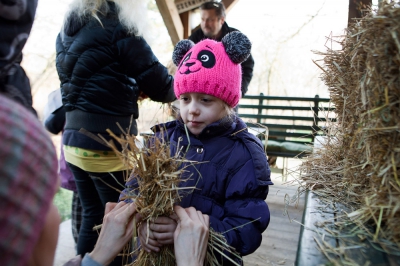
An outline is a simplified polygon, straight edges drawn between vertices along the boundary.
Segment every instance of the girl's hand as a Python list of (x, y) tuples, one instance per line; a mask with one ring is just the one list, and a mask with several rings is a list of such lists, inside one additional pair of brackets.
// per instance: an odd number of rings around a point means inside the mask
[(150, 229), (153, 233), (153, 235), (161, 245), (173, 244), (174, 242), (174, 233), (177, 226), (177, 222), (173, 219), (168, 217), (158, 217), (155, 221), (154, 223), (150, 223)]
[(178, 217), (178, 225), (174, 234), (174, 248), (177, 265), (196, 266), (204, 265), (205, 255), (206, 255), (209, 233), (209, 215), (204, 215), (199, 211), (192, 207), (185, 209), (179, 206), (175, 206), (174, 209)]
[[(168, 217), (159, 217), (153, 222), (148, 222), (150, 223), (143, 222), (139, 228), (139, 238), (143, 249), (148, 252), (155, 251), (153, 252), (158, 252), (160, 247), (168, 244), (172, 244), (174, 240), (174, 232), (176, 228), (177, 224), (175, 220)], [(149, 230), (147, 228), (149, 224)], [(147, 233), (149, 234), (147, 239)]]

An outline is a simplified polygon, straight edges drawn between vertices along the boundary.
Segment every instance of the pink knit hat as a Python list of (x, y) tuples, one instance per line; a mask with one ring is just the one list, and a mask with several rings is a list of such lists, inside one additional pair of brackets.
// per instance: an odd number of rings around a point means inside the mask
[(0, 94), (0, 137), (1, 141), (0, 152), (0, 255), (1, 265), (10, 265), (15, 266), (26, 265), (38, 240), (43, 228), (48, 210), (58, 187), (57, 164), (57, 158), (55, 149), (49, 135), (36, 117), (24, 107), (16, 102)]
[(195, 45), (191, 40), (182, 40), (175, 47), (173, 55), (173, 62), (178, 66), (174, 79), (174, 89), (176, 97), (179, 98), (182, 93), (202, 93), (214, 96), (222, 100), (232, 107), (237, 105), (241, 96), (241, 85), (242, 73), (240, 63), (246, 60), (250, 54), (251, 44), (247, 37), (238, 31), (235, 31), (228, 34), (219, 42), (208, 39), (201, 41)]

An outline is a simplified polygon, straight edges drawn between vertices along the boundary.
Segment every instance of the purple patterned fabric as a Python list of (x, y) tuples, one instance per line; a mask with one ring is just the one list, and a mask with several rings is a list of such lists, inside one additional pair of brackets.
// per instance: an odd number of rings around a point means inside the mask
[(0, 137), (1, 141), (0, 150), (0, 255), (1, 265), (8, 265), (12, 266), (25, 265), (30, 256), (43, 228), (48, 210), (58, 186), (57, 165), (57, 156), (52, 142), (48, 134), (37, 118), (23, 106), (0, 94)]
[(59, 175), (61, 179), (61, 187), (70, 190), (77, 193), (77, 189), (74, 177), (72, 173), (66, 163), (64, 153), (63, 146), (61, 142), (60, 158), (59, 161)]

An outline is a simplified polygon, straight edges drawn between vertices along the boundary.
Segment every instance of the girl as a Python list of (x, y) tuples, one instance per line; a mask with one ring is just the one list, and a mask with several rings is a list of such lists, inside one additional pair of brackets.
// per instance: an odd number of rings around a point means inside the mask
[[(232, 32), (224, 37), (221, 42), (210, 40), (204, 40), (195, 45), (191, 41), (185, 40), (178, 43), (174, 51), (173, 60), (178, 67), (175, 75), (174, 88), (175, 94), (180, 103), (180, 119), (153, 127), (156, 137), (168, 140), (171, 147), (171, 154), (175, 154), (179, 143), (179, 148), (183, 146), (182, 152), (188, 150), (184, 155), (185, 159), (203, 163), (194, 165), (187, 168), (191, 175), (191, 179), (181, 183), (182, 186), (197, 186), (195, 190), (184, 198), (181, 203), (182, 207), (193, 207), (210, 217), (210, 226), (217, 232), (223, 233), (228, 243), (242, 255), (247, 255), (255, 251), (261, 244), (262, 232), (267, 228), (270, 219), (269, 210), (265, 200), (268, 193), (268, 186), (273, 184), (270, 179), (270, 170), (261, 142), (252, 134), (247, 131), (245, 123), (233, 112), (233, 108), (238, 104), (241, 93), (241, 63), (249, 56), (251, 44), (245, 35), (239, 32)], [(147, 226), (144, 222), (139, 229), (139, 235), (143, 248), (149, 252), (153, 251), (158, 252), (161, 245), (173, 243), (173, 233), (177, 224), (171, 217), (160, 217), (150, 225), (147, 244)], [(135, 187), (135, 179), (127, 183), (130, 188)], [(226, 259), (222, 265), (231, 265)], [(185, 125), (189, 132), (187, 136), (185, 129)]]

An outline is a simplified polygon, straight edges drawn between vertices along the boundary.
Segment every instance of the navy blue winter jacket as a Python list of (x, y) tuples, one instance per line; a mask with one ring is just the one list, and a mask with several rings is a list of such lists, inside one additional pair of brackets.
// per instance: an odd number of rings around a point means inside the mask
[[(239, 118), (235, 116), (233, 120), (223, 122), (219, 121), (207, 126), (197, 138), (189, 133), (190, 142), (185, 132), (184, 125), (180, 120), (170, 122), (152, 127), (156, 135), (161, 138), (160, 134), (165, 134), (164, 139), (170, 140), (171, 154), (175, 154), (177, 145), (180, 137), (179, 145), (185, 151), (187, 146), (189, 146), (185, 159), (203, 163), (192, 166), (197, 168), (201, 176), (192, 168), (186, 168), (194, 175), (180, 186), (197, 186), (197, 189), (183, 199), (181, 206), (186, 208), (191, 206), (210, 216), (210, 226), (217, 232), (224, 232), (227, 242), (242, 255), (247, 255), (253, 252), (261, 245), (262, 233), (268, 226), (270, 219), (269, 209), (265, 201), (268, 193), (268, 186), (273, 184), (270, 178), (270, 170), (262, 144), (255, 136), (246, 130), (246, 124)], [(132, 181), (127, 187), (131, 186), (136, 182)], [(224, 266), (230, 263), (224, 261)], [(161, 128), (167, 129), (161, 132)]]

